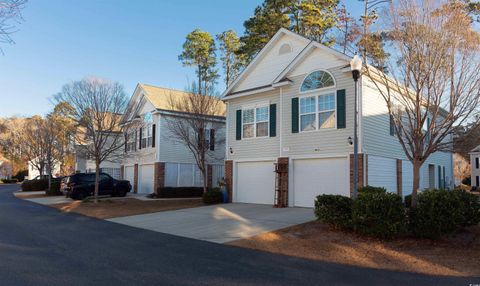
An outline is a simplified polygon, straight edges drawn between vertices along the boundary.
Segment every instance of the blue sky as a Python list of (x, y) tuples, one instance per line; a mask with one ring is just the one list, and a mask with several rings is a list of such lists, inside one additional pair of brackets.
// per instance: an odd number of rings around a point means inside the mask
[[(177, 0), (173, 1), (145, 0), (31, 0), (22, 14), (25, 20), (19, 27), (19, 31), (13, 35), (16, 45), (1, 45), (5, 55), (0, 55), (0, 117), (19, 115), (45, 114), (53, 108), (49, 98), (60, 90), (63, 84), (89, 76), (98, 76), (117, 81), (123, 84), (129, 96), (138, 82), (179, 89), (184, 89), (188, 80), (194, 79), (194, 69), (182, 66), (178, 59), (186, 34), (196, 28), (208, 31), (214, 35), (232, 28), (239, 34), (243, 33), (243, 21), (252, 15), (254, 8), (262, 2), (261, 0), (228, 1), (224, 0)], [(354, 2), (354, 8), (360, 8), (356, 0), (348, 0), (347, 3)]]

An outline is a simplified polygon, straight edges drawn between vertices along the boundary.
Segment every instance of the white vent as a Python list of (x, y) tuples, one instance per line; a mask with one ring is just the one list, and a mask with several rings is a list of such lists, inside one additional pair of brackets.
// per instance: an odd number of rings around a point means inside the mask
[(290, 45), (285, 43), (285, 44), (282, 45), (279, 50), (279, 55), (287, 54), (288, 53), (292, 52), (292, 49)]

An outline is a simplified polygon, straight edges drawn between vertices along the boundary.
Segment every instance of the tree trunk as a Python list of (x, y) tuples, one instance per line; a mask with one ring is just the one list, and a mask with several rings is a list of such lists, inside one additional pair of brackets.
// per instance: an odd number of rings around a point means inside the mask
[(52, 176), (51, 172), (52, 173), (50, 164), (47, 165), (48, 185), (48, 189), (51, 193), (51, 183)]
[(98, 203), (99, 188), (100, 174), (100, 164), (97, 160), (96, 162), (96, 174), (95, 181), (94, 198), (94, 203)]
[(419, 161), (415, 160), (412, 162), (413, 166), (413, 185), (412, 194), (411, 207), (414, 208), (417, 206), (417, 195), (420, 185), (420, 172), (421, 164)]

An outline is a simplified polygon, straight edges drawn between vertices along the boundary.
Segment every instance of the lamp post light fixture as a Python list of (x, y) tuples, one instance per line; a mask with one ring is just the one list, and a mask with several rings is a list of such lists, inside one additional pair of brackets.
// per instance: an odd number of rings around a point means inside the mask
[(354, 153), (354, 161), (353, 184), (353, 191), (352, 195), (355, 200), (358, 194), (358, 133), (358, 102), (358, 80), (360, 76), (362, 67), (362, 61), (356, 54), (350, 62), (350, 66), (352, 73), (353, 79), (355, 83), (354, 106), (354, 137), (353, 141)]

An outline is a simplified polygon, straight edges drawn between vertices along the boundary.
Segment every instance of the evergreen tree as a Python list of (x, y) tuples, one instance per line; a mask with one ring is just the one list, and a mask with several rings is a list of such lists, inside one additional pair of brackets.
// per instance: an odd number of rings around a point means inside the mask
[(179, 59), (184, 66), (192, 66), (196, 67), (196, 71), (198, 83), (198, 91), (200, 94), (209, 95), (209, 91), (213, 88), (219, 76), (216, 67), (216, 56), (215, 52), (216, 48), (214, 40), (210, 34), (197, 28), (186, 36), (186, 40), (183, 46), (183, 52), (179, 55)]
[(219, 42), (219, 48), (221, 55), (220, 59), (222, 62), (222, 66), (224, 71), (225, 77), (225, 83), (227, 87), (234, 81), (241, 71), (245, 64), (245, 56), (239, 52), (241, 45), (240, 40), (236, 34), (233, 30), (229, 30), (217, 35), (217, 39)]

